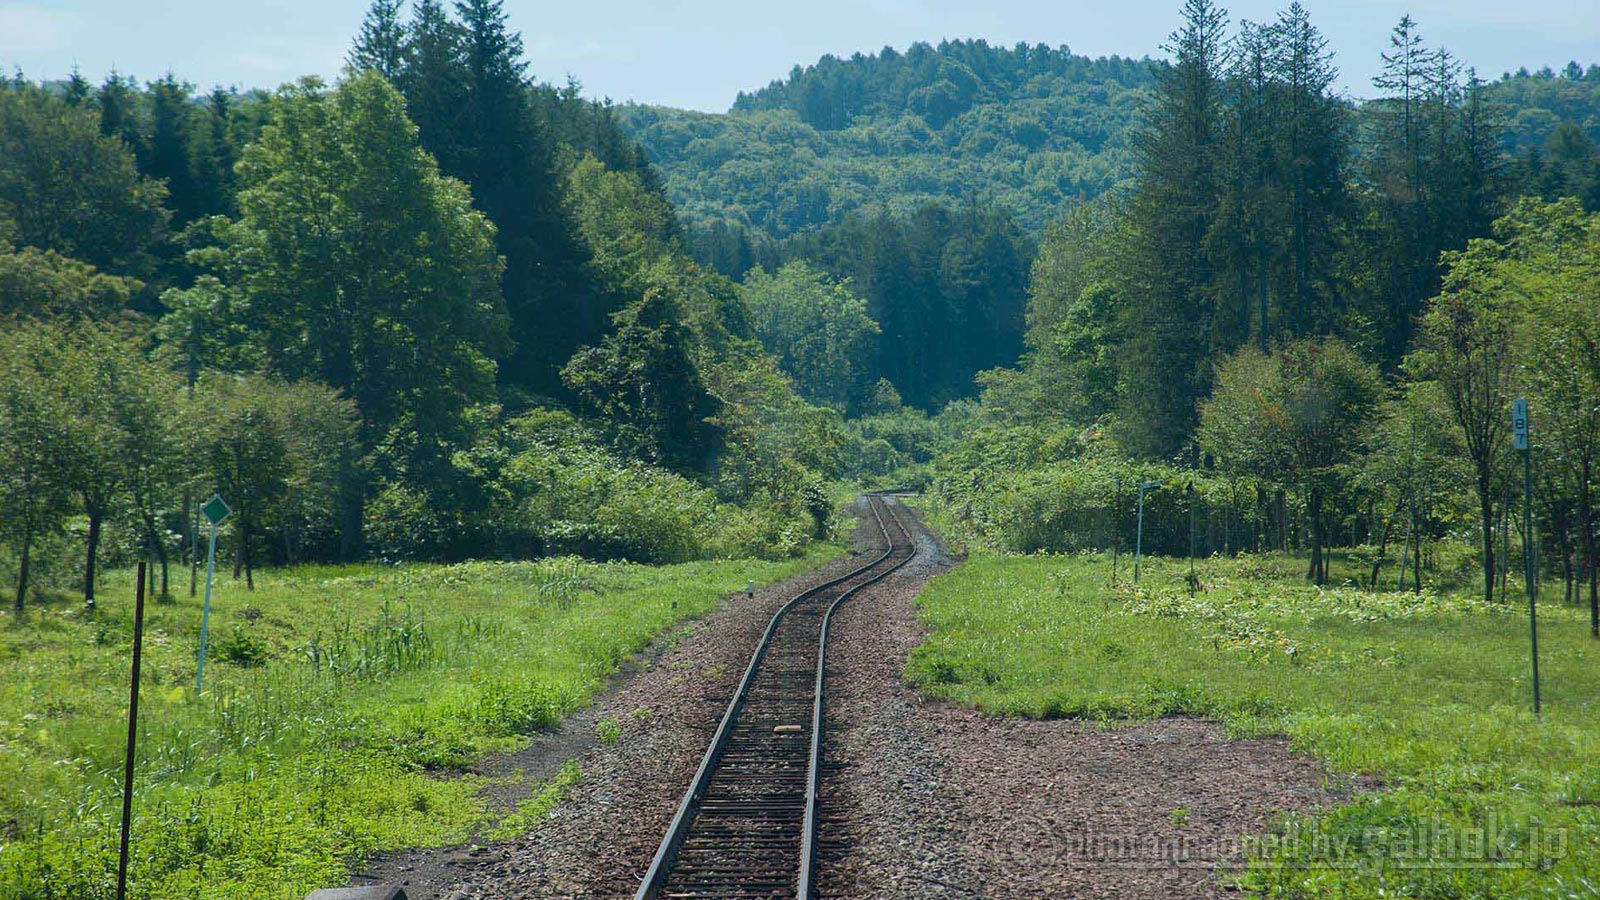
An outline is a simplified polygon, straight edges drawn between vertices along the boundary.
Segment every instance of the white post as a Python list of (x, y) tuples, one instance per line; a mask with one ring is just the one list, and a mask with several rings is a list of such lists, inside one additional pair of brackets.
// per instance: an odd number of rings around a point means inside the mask
[(198, 695), (203, 687), (203, 673), (207, 652), (209, 614), (211, 602), (217, 537), (217, 525), (213, 522), (210, 526), (209, 548), (202, 616), (196, 686)]

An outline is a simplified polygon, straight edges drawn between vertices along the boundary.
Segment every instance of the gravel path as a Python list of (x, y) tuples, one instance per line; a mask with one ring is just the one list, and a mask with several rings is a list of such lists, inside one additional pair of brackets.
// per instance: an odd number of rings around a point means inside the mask
[[(1238, 839), (1269, 829), (1283, 810), (1311, 808), (1343, 795), (1312, 762), (1290, 755), (1283, 741), (1226, 741), (1215, 725), (1179, 717), (1106, 730), (1085, 723), (1005, 720), (923, 699), (901, 683), (904, 658), (924, 637), (912, 601), (927, 579), (958, 562), (918, 524), (918, 559), (840, 609), (830, 649), (830, 705), (820, 871), (821, 894), (830, 898), (939, 898), (1194, 897), (1225, 896), (1215, 870), (1236, 861)], [(794, 593), (860, 563), (850, 558), (746, 598), (735, 598), (687, 629), (640, 672), (629, 676), (567, 731), (610, 716), (624, 725), (617, 744), (550, 742), (529, 771), (552, 771), (575, 752), (585, 776), (551, 818), (526, 838), (469, 852), (458, 849), (400, 856), (372, 874), (406, 882), (412, 898), (614, 898), (631, 897), (770, 615)], [(858, 556), (876, 543), (865, 527), (855, 535)]]

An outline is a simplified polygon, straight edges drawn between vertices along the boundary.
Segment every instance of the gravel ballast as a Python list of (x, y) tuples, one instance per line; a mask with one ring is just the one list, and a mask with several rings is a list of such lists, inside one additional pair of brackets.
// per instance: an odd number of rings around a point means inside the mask
[[(1282, 740), (1228, 741), (1214, 724), (1185, 717), (1107, 728), (1076, 721), (1029, 721), (993, 717), (921, 697), (900, 680), (907, 654), (924, 639), (913, 600), (929, 578), (959, 562), (901, 506), (920, 546), (916, 560), (841, 607), (830, 638), (828, 724), (818, 891), (826, 898), (923, 898), (1210, 897), (1230, 894), (1216, 869), (1237, 863), (1242, 839), (1269, 830), (1285, 811), (1311, 809), (1349, 794), (1311, 761), (1292, 755)], [(854, 555), (746, 598), (740, 594), (688, 628), (568, 728), (610, 717), (623, 727), (617, 743), (586, 742), (577, 757), (584, 776), (547, 821), (523, 838), (482, 848), (403, 855), (409, 867), (372, 873), (406, 885), (412, 898), (613, 898), (633, 895), (760, 635), (777, 607), (801, 590), (860, 564), (879, 539), (870, 526), (857, 530)], [(529, 771), (553, 771), (562, 757), (530, 764)], [(578, 749), (552, 741), (545, 755)]]

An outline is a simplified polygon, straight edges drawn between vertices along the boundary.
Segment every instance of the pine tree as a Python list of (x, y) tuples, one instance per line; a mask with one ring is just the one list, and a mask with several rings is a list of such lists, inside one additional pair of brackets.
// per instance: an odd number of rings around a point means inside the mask
[(236, 99), (233, 92), (218, 86), (213, 89), (204, 102), (202, 111), (196, 112), (191, 125), (189, 157), (200, 215), (231, 214), (234, 210), (234, 200), (237, 189), (234, 168), (238, 159), (239, 151), (233, 129), (233, 118)]
[(1126, 388), (1123, 398), (1123, 438), (1130, 450), (1144, 455), (1166, 456), (1180, 449), (1195, 425), (1197, 403), (1209, 378), (1212, 321), (1215, 309), (1212, 290), (1213, 267), (1205, 242), (1215, 220), (1218, 191), (1218, 149), (1223, 120), (1222, 91), (1224, 13), (1209, 0), (1186, 0), (1184, 26), (1172, 35), (1167, 48), (1174, 60), (1161, 72), (1144, 128), (1135, 138), (1142, 181), (1131, 203), (1135, 247), (1129, 294), (1137, 298), (1128, 304), (1123, 323), (1129, 334), (1120, 365)]
[(407, 34), (405, 60), (397, 85), (406, 99), (408, 114), (418, 126), (423, 146), (434, 156), (447, 174), (462, 178), (465, 170), (462, 154), (463, 113), (467, 100), (468, 88), (462, 60), (463, 34), (461, 27), (451, 19), (439, 0), (418, 0)]
[(75, 107), (83, 106), (88, 104), (93, 94), (93, 89), (89, 82), (83, 76), (78, 66), (74, 63), (66, 87), (65, 98), (68, 104)]
[(365, 17), (353, 46), (347, 57), (347, 65), (356, 70), (374, 70), (392, 82), (396, 81), (403, 70), (406, 45), (406, 32), (398, 17), (406, 0), (374, 0)]
[(151, 121), (148, 148), (142, 168), (146, 175), (166, 181), (175, 225), (181, 227), (204, 213), (193, 175), (190, 156), (190, 117), (193, 111), (190, 86), (178, 82), (170, 71), (165, 77), (147, 86), (150, 99)]
[(141, 160), (145, 151), (139, 96), (131, 78), (123, 77), (113, 70), (102, 84), (96, 99), (100, 115), (100, 129), (102, 134), (121, 138)]
[(1275, 155), (1282, 169), (1279, 173), (1287, 241), (1281, 252), (1283, 291), (1289, 333), (1299, 339), (1324, 330), (1334, 321), (1336, 311), (1318, 308), (1319, 302), (1331, 299), (1327, 290), (1334, 261), (1335, 229), (1345, 204), (1344, 162), (1347, 145), (1345, 115), (1331, 88), (1337, 76), (1325, 40), (1311, 22), (1305, 8), (1294, 1), (1271, 29), (1273, 46), (1271, 66), (1282, 95), (1273, 129), (1279, 145)]

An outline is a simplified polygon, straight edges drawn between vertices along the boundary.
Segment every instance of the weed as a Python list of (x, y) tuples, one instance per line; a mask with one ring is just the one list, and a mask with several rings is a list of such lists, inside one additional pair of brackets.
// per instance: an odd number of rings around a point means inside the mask
[(266, 643), (246, 632), (242, 627), (236, 625), (212, 645), (209, 654), (213, 659), (244, 667), (250, 667), (262, 665), (267, 661), (269, 650)]
[[(820, 546), (809, 558), (776, 564), (745, 560), (656, 567), (563, 560), (531, 563), (321, 567), (259, 573), (253, 594), (224, 579), (216, 588), (211, 621), (239, 623), (213, 634), (212, 652), (237, 664), (207, 667), (205, 693), (192, 691), (200, 612), (197, 602), (147, 607), (132, 867), (141, 900), (192, 898), (295, 900), (315, 888), (346, 883), (350, 866), (380, 850), (459, 842), (484, 825), (489, 812), (478, 792), (483, 780), (458, 772), (487, 749), (515, 749), (529, 731), (552, 724), (600, 690), (622, 661), (687, 616), (701, 615), (753, 576), (763, 583), (817, 564), (838, 550)], [(114, 885), (132, 604), (132, 573), (106, 572), (99, 611), (85, 616), (74, 603), (40, 608), (0, 629), (0, 862), (0, 896), (7, 900), (104, 899)], [(556, 800), (526, 803), (502, 827), (526, 829)], [(540, 795), (576, 781), (575, 766)]]
[(622, 733), (621, 727), (615, 720), (605, 719), (598, 722), (596, 726), (596, 732), (601, 744), (615, 744), (620, 740)]
[[(1542, 722), (1530, 716), (1526, 608), (1484, 603), (1469, 593), (1439, 588), (1420, 594), (1306, 586), (1303, 559), (1274, 554), (1205, 561), (1202, 590), (1189, 594), (1186, 560), (1147, 559), (1141, 586), (1106, 587), (1109, 559), (975, 553), (966, 566), (936, 578), (918, 601), (932, 636), (908, 661), (906, 679), (925, 692), (1002, 713), (1105, 721), (1183, 713), (1215, 718), (1236, 735), (1283, 734), (1334, 772), (1380, 774), (1388, 789), (1288, 823), (1257, 846), (1238, 884), (1265, 897), (1448, 897), (1579, 896), (1600, 879), (1599, 807), (1600, 681), (1585, 611), (1552, 603), (1540, 606), (1540, 640), (1545, 709)], [(1436, 865), (1393, 864), (1395, 848), (1373, 843), (1373, 835), (1426, 847)]]

